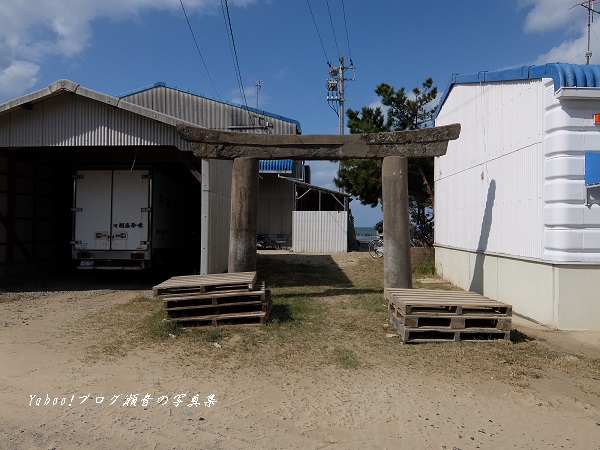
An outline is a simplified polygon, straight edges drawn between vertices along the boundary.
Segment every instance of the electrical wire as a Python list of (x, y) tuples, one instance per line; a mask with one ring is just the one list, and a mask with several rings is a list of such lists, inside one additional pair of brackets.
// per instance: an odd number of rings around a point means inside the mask
[(327, 56), (323, 42), (316, 22), (309, 0), (307, 0), (308, 7), (312, 18), (313, 23), (315, 27), (320, 43), (326, 61), (328, 66), (331, 67), (331, 64), (328, 57)]
[(341, 53), (340, 53), (337, 41), (335, 30), (332, 18), (331, 11), (329, 3), (329, 0), (326, 0), (327, 7), (329, 15), (332, 32), (336, 48), (338, 56), (339, 58), (341, 55)]
[(348, 50), (350, 61), (350, 66), (353, 66), (353, 61), (351, 52), (350, 47), (349, 37), (346, 16), (344, 1), (345, 0), (341, 0), (342, 6), (344, 23)]
[(228, 0), (221, 0), (222, 9), (224, 12), (224, 19), (226, 17), (226, 25), (228, 29), (230, 36), (230, 44), (233, 50), (234, 66), (241, 97), (248, 113), (249, 118), (252, 123), (254, 122), (253, 118), (248, 109), (248, 105), (245, 93), (243, 88), (243, 84), (242, 80), (240, 67), (235, 42), (234, 36), (228, 4)]
[(182, 0), (179, 0), (185, 17), (191, 34), (197, 50), (202, 62), (209, 80), (217, 96), (221, 102), (223, 102), (221, 98), (214, 82), (208, 70), (208, 68), (204, 59), (198, 43), (194, 33), (189, 19)]

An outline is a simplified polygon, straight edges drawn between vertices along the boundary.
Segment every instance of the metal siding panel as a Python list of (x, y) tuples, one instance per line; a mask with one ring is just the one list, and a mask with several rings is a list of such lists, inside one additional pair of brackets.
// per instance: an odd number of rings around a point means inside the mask
[(436, 244), (470, 250), (476, 250), (529, 258), (541, 258), (543, 233), (541, 223), (542, 167), (542, 104), (543, 86), (539, 79), (500, 83), (486, 83), (455, 86), (438, 115), (436, 126), (457, 122), (462, 126), (460, 139), (449, 143), (447, 154), (435, 160), (436, 224)]
[(2, 136), (2, 146), (9, 147), (64, 146), (97, 146), (172, 145), (189, 152), (192, 148), (191, 144), (180, 139), (174, 127), (133, 113), (95, 102), (86, 98), (70, 95), (61, 95), (36, 104), (32, 110), (16, 111), (10, 115), (10, 121), (4, 120), (0, 122), (0, 136)]
[(268, 133), (281, 134), (296, 134), (296, 123), (280, 119), (266, 112), (257, 113), (241, 107), (210, 99), (194, 94), (163, 86), (157, 86), (150, 89), (123, 97), (127, 101), (204, 127), (215, 129), (227, 130), (229, 126), (246, 126), (252, 123), (253, 117), (257, 116), (264, 117), (273, 127)]
[(300, 253), (306, 252), (311, 253), (338, 253), (347, 251), (347, 228), (348, 218), (346, 210), (342, 212), (332, 211), (293, 211), (292, 251)]
[(200, 270), (201, 274), (227, 272), (229, 249), (229, 233), (230, 225), (232, 161), (202, 160), (202, 168), (201, 231), (201, 259)]

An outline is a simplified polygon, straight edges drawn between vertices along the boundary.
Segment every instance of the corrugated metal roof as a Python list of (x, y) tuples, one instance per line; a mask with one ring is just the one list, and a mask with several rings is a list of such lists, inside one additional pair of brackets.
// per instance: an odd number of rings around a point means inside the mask
[(171, 86), (164, 82), (156, 82), (156, 83), (131, 91), (125, 93), (117, 96), (118, 98), (122, 99), (148, 91), (158, 87), (162, 87), (175, 90), (184, 93), (222, 104), (230, 106), (266, 116), (296, 125), (297, 132), (301, 133), (301, 126), (299, 121), (258, 109), (247, 106), (221, 100), (214, 99), (198, 93), (188, 90), (181, 89), (175, 86)]
[(524, 66), (516, 68), (494, 71), (484, 71), (466, 74), (453, 74), (450, 83), (441, 98), (434, 117), (436, 118), (452, 88), (455, 84), (484, 83), (521, 80), (530, 79), (549, 78), (553, 79), (555, 92), (564, 87), (592, 88), (596, 88), (600, 87), (600, 65), (586, 65), (559, 63), (550, 63), (545, 65), (535, 66)]
[(259, 160), (259, 171), (262, 172), (291, 173), (293, 168), (294, 160), (290, 159), (284, 159), (280, 160)]

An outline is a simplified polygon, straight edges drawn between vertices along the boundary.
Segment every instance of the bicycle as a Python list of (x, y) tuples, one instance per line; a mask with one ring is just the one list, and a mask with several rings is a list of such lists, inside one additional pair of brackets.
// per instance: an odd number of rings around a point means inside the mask
[(384, 251), (383, 237), (379, 238), (376, 238), (369, 242), (369, 254), (374, 258), (379, 258), (383, 257)]
[[(378, 258), (383, 257), (384, 253), (384, 247), (383, 238), (376, 238), (369, 242), (369, 254), (374, 258)], [(427, 246), (424, 242), (419, 240), (415, 238), (410, 238), (410, 247), (425, 247)]]

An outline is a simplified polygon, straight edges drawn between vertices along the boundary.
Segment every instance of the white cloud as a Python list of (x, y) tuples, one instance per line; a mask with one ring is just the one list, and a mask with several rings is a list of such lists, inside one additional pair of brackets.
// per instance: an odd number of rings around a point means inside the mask
[[(579, 5), (580, 1), (564, 0), (519, 0), (519, 6), (525, 8), (531, 8), (526, 17), (524, 28), (525, 32), (538, 33), (561, 33), (564, 37), (564, 41), (535, 59), (532, 64), (543, 64), (555, 62), (584, 64), (586, 62), (585, 55), (587, 48), (587, 10)], [(600, 63), (600, 42), (598, 38), (600, 27), (598, 16), (592, 25), (590, 42), (592, 52), (591, 63)]]
[[(21, 94), (36, 83), (36, 77), (45, 58), (56, 56), (72, 57), (80, 53), (88, 46), (93, 34), (93, 21), (99, 18), (109, 18), (115, 20), (128, 20), (144, 12), (160, 10), (181, 10), (180, 0), (3, 0), (0, 4), (0, 101), (8, 100)], [(220, 0), (185, 0), (184, 5), (188, 14), (215, 12), (220, 8)], [(230, 0), (231, 6), (247, 7), (260, 0)]]
[(22, 92), (30, 88), (36, 83), (39, 70), (39, 65), (25, 61), (13, 61), (9, 66), (3, 69), (0, 73), (0, 99), (4, 98), (8, 99), (12, 98), (15, 90), (18, 92)]
[[(555, 62), (574, 63), (584, 64), (586, 61), (585, 56), (585, 52), (587, 48), (587, 36), (583, 36), (578, 39), (566, 41), (553, 48), (545, 54), (538, 57), (534, 62), (534, 64), (538, 65)], [(600, 62), (600, 48), (596, 45), (592, 45), (592, 56), (589, 62), (595, 64)], [(597, 48), (596, 52), (593, 52), (594, 48)]]
[(337, 190), (337, 188), (333, 182), (333, 178), (337, 175), (338, 164), (337, 162), (323, 161), (308, 161), (306, 162), (311, 168), (311, 184), (327, 188), (333, 190)]
[(519, 0), (519, 6), (525, 8), (532, 7), (531, 11), (527, 14), (524, 28), (526, 32), (544, 32), (553, 31), (559, 29), (568, 30), (579, 29), (583, 23), (575, 19), (583, 17), (583, 13), (587, 14), (582, 7), (571, 8), (579, 1), (576, 0)]

